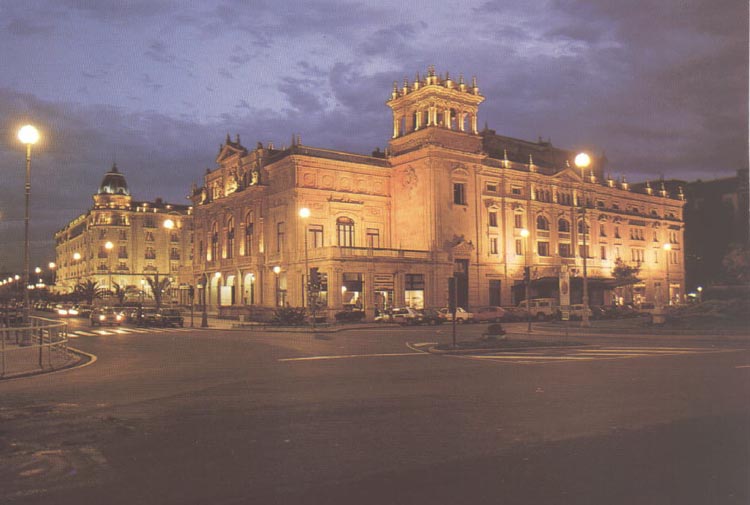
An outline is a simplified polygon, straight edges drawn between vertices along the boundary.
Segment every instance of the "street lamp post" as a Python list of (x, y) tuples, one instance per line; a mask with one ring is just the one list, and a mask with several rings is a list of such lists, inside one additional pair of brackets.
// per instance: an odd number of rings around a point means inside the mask
[(281, 267), (277, 265), (273, 267), (273, 271), (275, 275), (275, 303), (277, 307), (281, 305), (280, 301), (281, 303), (280, 296), (279, 275), (281, 271)]
[[(520, 234), (524, 239), (524, 272), (525, 296), (527, 315), (527, 331), (532, 332), (532, 326), (530, 302), (530, 276), (531, 276), (528, 258), (530, 252), (529, 247), (529, 238), (530, 233), (528, 229), (524, 228), (520, 230)], [(455, 319), (455, 313), (454, 315), (454, 321)]]
[(666, 275), (666, 286), (667, 306), (671, 306), (672, 299), (671, 298), (671, 292), (669, 272), (670, 252), (672, 248), (671, 243), (663, 243), (663, 250), (665, 251)]
[(111, 241), (107, 241), (104, 246), (107, 252), (107, 259), (108, 281), (108, 289), (111, 293), (113, 287), (112, 282), (112, 269), (111, 252), (114, 246), (114, 245)]
[(30, 313), (28, 287), (30, 262), (29, 239), (29, 205), (31, 184), (30, 183), (31, 161), (31, 146), (39, 140), (39, 132), (33, 125), (25, 125), (18, 131), (18, 137), (21, 142), (26, 145), (25, 185), (25, 206), (24, 229), (24, 269), (23, 273), (24, 299), (24, 310), (23, 315), (25, 324), (29, 324), (29, 317)]
[(583, 312), (581, 322), (582, 327), (590, 327), (589, 314), (588, 278), (587, 271), (587, 259), (588, 255), (587, 238), (588, 228), (586, 218), (586, 207), (587, 205), (585, 197), (585, 170), (590, 164), (590, 157), (585, 153), (579, 153), (574, 160), (576, 166), (581, 169), (583, 186), (582, 184), (581, 205), (582, 211), (583, 251), (582, 250), (583, 261), (583, 298), (582, 296)]
[(202, 292), (202, 303), (201, 326), (203, 328), (208, 328), (207, 309), (207, 297), (208, 283), (208, 279), (205, 274), (202, 279), (202, 283), (203, 287)]
[[(305, 283), (304, 281), (305, 289), (303, 295), (303, 307), (312, 312), (310, 307), (311, 299), (311, 289), (309, 264), (307, 228), (307, 220), (310, 216), (311, 213), (309, 208), (304, 207), (299, 210), (299, 217), (303, 220), (304, 250), (304, 260), (305, 270), (304, 275)], [(312, 315), (313, 317), (313, 328), (315, 325), (315, 315), (313, 311)]]

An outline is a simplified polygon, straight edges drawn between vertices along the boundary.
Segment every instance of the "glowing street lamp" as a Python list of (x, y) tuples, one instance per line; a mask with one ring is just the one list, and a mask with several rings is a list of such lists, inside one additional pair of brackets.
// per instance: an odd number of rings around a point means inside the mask
[[(24, 244), (24, 268), (23, 272), (24, 278), (24, 285), (28, 285), (29, 269), (29, 254), (30, 250), (29, 245), (29, 205), (31, 184), (30, 183), (31, 161), (31, 146), (39, 140), (39, 132), (33, 125), (25, 125), (18, 131), (18, 137), (21, 142), (26, 145), (26, 167), (25, 190)], [(30, 311), (28, 290), (24, 289), (24, 322), (28, 325)]]
[(173, 220), (168, 218), (163, 222), (163, 226), (165, 229), (172, 230), (175, 226), (175, 224)]
[(583, 307), (581, 326), (586, 327), (590, 326), (589, 315), (588, 281), (587, 270), (587, 264), (588, 250), (586, 241), (588, 229), (586, 218), (585, 179), (585, 170), (590, 164), (591, 160), (588, 154), (582, 152), (577, 155), (574, 160), (575, 165), (581, 170), (582, 175), (583, 187), (581, 197), (583, 242), (582, 241), (583, 249), (583, 295), (582, 299)]

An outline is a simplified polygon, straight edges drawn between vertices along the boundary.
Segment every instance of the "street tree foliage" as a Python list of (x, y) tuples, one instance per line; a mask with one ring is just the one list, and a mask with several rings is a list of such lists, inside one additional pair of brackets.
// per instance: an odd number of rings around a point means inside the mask
[[(629, 264), (618, 257), (615, 261), (615, 265), (612, 271), (612, 275), (616, 280), (618, 287), (616, 291), (621, 291), (621, 286), (627, 286), (628, 301), (633, 301), (633, 285), (638, 282), (638, 275), (640, 271), (640, 267), (638, 264), (634, 265)], [(623, 293), (619, 292), (617, 296), (621, 296)]]
[(627, 263), (620, 258), (615, 259), (615, 265), (612, 271), (613, 277), (624, 284), (638, 281), (638, 275), (640, 271), (640, 265), (632, 265)]
[(161, 307), (164, 293), (166, 292), (171, 283), (170, 279), (166, 277), (159, 278), (158, 274), (153, 277), (147, 277), (146, 280), (150, 287), (152, 291), (157, 310)]
[(89, 279), (76, 285), (75, 289), (75, 293), (77, 297), (84, 300), (87, 304), (91, 305), (95, 299), (100, 298), (107, 294), (108, 290), (100, 286), (98, 282)]
[(732, 284), (750, 284), (750, 249), (737, 244), (732, 244), (729, 250), (724, 257), (722, 263), (727, 283)]
[(117, 283), (113, 283), (113, 287), (112, 294), (118, 299), (119, 305), (123, 305), (127, 295), (133, 293), (137, 291), (134, 287), (130, 286), (123, 286)]

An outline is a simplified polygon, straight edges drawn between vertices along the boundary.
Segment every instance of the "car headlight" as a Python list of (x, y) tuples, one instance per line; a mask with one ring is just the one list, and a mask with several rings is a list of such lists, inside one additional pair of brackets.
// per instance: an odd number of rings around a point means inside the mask
[(118, 314), (116, 317), (117, 322), (118, 321), (122, 320), (122, 315)]
[(61, 315), (67, 315), (68, 313), (68, 311), (64, 309), (58, 309), (58, 314)]
[(99, 319), (100, 321), (104, 321), (106, 318), (106, 316), (104, 315), (99, 315)]
[(78, 315), (78, 310), (74, 309), (70, 309), (68, 312), (68, 314), (73, 315)]

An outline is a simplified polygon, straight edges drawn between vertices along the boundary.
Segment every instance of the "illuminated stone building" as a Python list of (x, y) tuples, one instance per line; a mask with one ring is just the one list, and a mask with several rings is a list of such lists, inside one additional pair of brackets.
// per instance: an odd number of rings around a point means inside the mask
[[(448, 303), (449, 278), (455, 275), (459, 305), (469, 308), (485, 305), (516, 305), (522, 298), (523, 265), (530, 264), (532, 297), (558, 296), (558, 277), (562, 268), (571, 274), (572, 303), (581, 302), (583, 231), (581, 204), (586, 203), (589, 290), (592, 305), (611, 304), (619, 290), (612, 273), (617, 257), (640, 268), (639, 281), (627, 291), (636, 299), (653, 300), (670, 284), (673, 300), (680, 300), (684, 282), (682, 254), (682, 196), (654, 188), (633, 192), (625, 181), (605, 177), (603, 158), (595, 158), (584, 174), (572, 166), (575, 153), (552, 146), (550, 142), (530, 142), (501, 136), (488, 129), (478, 130), (478, 107), (484, 99), (476, 83), (437, 75), (431, 68), (426, 76), (394, 86), (387, 104), (393, 112), (393, 127), (388, 149), (368, 156), (306, 146), (297, 138), (287, 147), (262, 146), (250, 150), (228, 136), (216, 159), (216, 168), (206, 172), (202, 186), (193, 188), (196, 226), (194, 280), (211, 307), (221, 306), (222, 312), (247, 312), (252, 306), (305, 305), (305, 248), (308, 267), (321, 275), (324, 301), (330, 314), (345, 308), (363, 308), (368, 318), (387, 306), (443, 307)], [(301, 208), (311, 209), (309, 218), (298, 217)], [(668, 241), (672, 248), (668, 255), (662, 246)], [(527, 239), (520, 234), (525, 227), (531, 232)]]
[(181, 286), (185, 292), (192, 278), (192, 206), (169, 204), (159, 199), (153, 202), (133, 201), (124, 176), (114, 164), (112, 169), (105, 175), (97, 192), (93, 197), (94, 206), (55, 234), (57, 272), (56, 283), (58, 291), (71, 292), (78, 283), (90, 280), (98, 282), (101, 287), (107, 288), (116, 283), (123, 288), (128, 287), (135, 296), (144, 288), (145, 277), (168, 276), (172, 279), (171, 296), (187, 304), (187, 295), (178, 291)]

